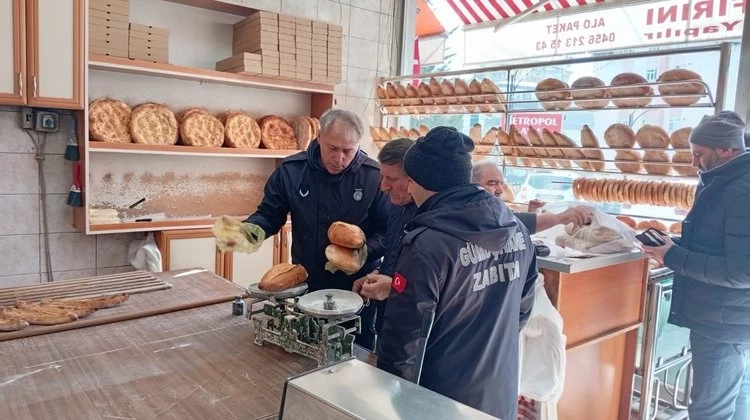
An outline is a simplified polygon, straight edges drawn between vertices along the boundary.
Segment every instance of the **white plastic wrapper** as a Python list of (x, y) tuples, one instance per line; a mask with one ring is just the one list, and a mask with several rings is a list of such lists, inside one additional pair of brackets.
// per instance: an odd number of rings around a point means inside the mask
[(145, 239), (132, 241), (129, 247), (128, 258), (129, 261), (134, 268), (138, 270), (146, 270), (150, 272), (162, 272), (162, 257), (159, 249), (156, 243), (152, 232), (149, 232)]

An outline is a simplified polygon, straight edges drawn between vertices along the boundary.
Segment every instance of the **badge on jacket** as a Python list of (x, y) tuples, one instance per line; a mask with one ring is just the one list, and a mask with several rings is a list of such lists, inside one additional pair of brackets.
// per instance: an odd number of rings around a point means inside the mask
[(363, 198), (363, 189), (361, 188), (355, 188), (355, 190), (353, 196), (354, 200), (357, 201), (361, 201)]
[(397, 292), (402, 293), (405, 289), (407, 283), (407, 279), (402, 275), (399, 273), (395, 273), (392, 283), (392, 286)]
[(309, 194), (309, 186), (305, 184), (304, 184), (300, 186), (299, 191), (298, 191), (300, 196), (303, 198), (307, 197)]

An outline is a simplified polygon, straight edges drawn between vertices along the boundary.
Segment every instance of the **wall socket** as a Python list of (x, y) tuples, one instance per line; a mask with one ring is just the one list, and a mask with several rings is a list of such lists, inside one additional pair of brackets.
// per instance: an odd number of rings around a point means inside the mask
[(36, 131), (45, 132), (57, 132), (59, 128), (59, 114), (54, 112), (40, 110), (35, 113), (36, 118), (36, 122), (35, 127)]
[(35, 125), (35, 121), (32, 108), (21, 108), (19, 115), (19, 124), (22, 129), (33, 129)]

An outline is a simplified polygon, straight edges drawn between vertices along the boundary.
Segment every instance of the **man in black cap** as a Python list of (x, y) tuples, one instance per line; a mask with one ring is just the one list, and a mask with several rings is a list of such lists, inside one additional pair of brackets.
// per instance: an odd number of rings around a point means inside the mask
[(669, 323), (690, 329), (690, 338), (694, 379), (688, 411), (690, 419), (750, 419), (750, 155), (744, 151), (745, 123), (737, 113), (724, 111), (714, 116), (706, 116), (690, 135), (694, 166), (700, 169), (700, 181), (692, 209), (683, 221), (681, 238), (673, 240), (665, 236), (665, 245), (658, 247), (643, 247), (647, 254), (674, 271), (674, 286)]
[(415, 376), (415, 360), (423, 319), (428, 311), (434, 311), (435, 317), (426, 347), (420, 385), (460, 402), (502, 419), (511, 419), (517, 417), (518, 379), (518, 341), (521, 324), (529, 317), (533, 302), (534, 284), (537, 278), (535, 250), (527, 231), (504, 204), (486, 191), (471, 183), (471, 152), (474, 148), (473, 140), (450, 127), (435, 127), (406, 152), (403, 167), (409, 178), (409, 191), (419, 209), (406, 228), (385, 313), (378, 367), (410, 380)]

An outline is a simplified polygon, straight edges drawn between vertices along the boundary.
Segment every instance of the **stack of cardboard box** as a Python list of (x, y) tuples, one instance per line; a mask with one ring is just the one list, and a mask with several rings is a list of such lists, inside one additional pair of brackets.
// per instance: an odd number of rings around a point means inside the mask
[(295, 41), (296, 29), (296, 18), (283, 15), (278, 15), (279, 23), (279, 41), (280, 69), (279, 74), (281, 78), (294, 79), (296, 76), (296, 45)]
[(279, 22), (278, 15), (274, 13), (262, 11), (257, 11), (248, 17), (235, 24), (233, 31), (233, 56), (244, 53), (259, 54), (261, 57), (261, 66), (262, 74), (266, 76), (279, 76), (280, 66), (279, 43)]
[(128, 34), (129, 12), (129, 0), (90, 0), (89, 5), (90, 26), (89, 37), (89, 53), (96, 54), (128, 58)]
[(306, 81), (310, 81), (312, 77), (312, 59), (314, 55), (312, 49), (312, 42), (313, 38), (312, 33), (312, 21), (308, 19), (296, 18), (296, 31), (295, 35), (296, 51), (296, 79)]
[(240, 53), (229, 58), (216, 62), (216, 70), (234, 73), (240, 73), (254, 75), (262, 74), (262, 58), (260, 54), (248, 53)]
[(342, 78), (342, 42), (343, 36), (342, 27), (337, 25), (328, 25), (327, 56), (327, 81), (331, 84), (336, 84), (341, 82)]
[(168, 29), (160, 28), (130, 22), (128, 48), (128, 58), (160, 63), (168, 63), (168, 39), (169, 33)]
[(314, 21), (312, 24), (313, 35), (312, 42), (312, 81), (316, 82), (325, 83), (327, 80), (327, 53), (328, 26), (325, 22)]

